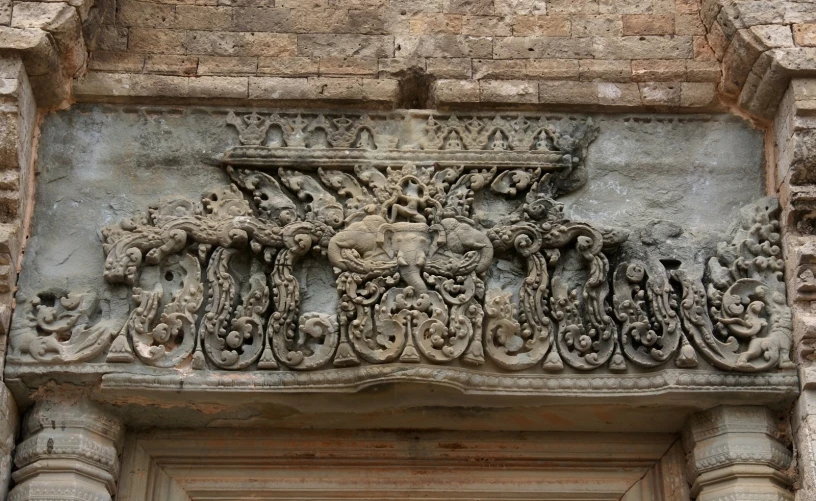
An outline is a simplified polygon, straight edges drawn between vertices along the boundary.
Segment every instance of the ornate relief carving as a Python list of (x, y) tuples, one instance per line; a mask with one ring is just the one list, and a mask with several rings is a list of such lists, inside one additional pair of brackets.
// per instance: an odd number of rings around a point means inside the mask
[[(618, 251), (629, 233), (566, 219), (556, 197), (585, 182), (583, 159), (595, 131), (591, 121), (548, 120), (542, 117), (496, 115), (491, 117), (270, 115), (252, 114), (227, 118), (238, 129), (241, 145), (224, 153), (224, 166), (233, 184), (214, 189), (199, 202), (183, 199), (165, 200), (141, 215), (103, 230), (106, 281), (130, 287), (133, 305), (124, 325), (110, 325), (89, 295), (47, 293), (34, 302), (26, 347), (33, 362), (60, 363), (97, 359), (107, 351), (107, 362), (138, 362), (155, 367), (177, 367), (308, 371), (373, 364), (464, 364), (484, 373), (507, 371), (547, 372), (608, 370), (614, 372), (675, 367), (688, 370), (705, 362), (723, 370), (751, 372), (790, 368), (790, 314), (785, 302), (776, 202), (770, 199), (744, 211), (731, 242), (721, 244), (704, 277), (681, 264), (670, 268), (647, 252), (635, 257)], [(316, 259), (333, 269), (336, 290), (326, 296), (337, 308), (306, 312), (297, 271), (307, 259)], [(525, 270), (516, 287), (497, 282), (492, 275), (498, 260), (520, 264)], [(507, 209), (489, 212), (484, 207), (493, 204)]]

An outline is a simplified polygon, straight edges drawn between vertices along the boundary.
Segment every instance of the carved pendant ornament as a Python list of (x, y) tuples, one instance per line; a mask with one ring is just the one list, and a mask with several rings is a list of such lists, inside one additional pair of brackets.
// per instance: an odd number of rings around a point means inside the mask
[[(412, 364), (466, 366), (487, 372), (642, 371), (670, 368), (757, 372), (791, 368), (791, 315), (786, 302), (776, 203), (770, 199), (743, 212), (746, 216), (700, 274), (644, 254), (619, 253), (629, 233), (566, 220), (557, 196), (577, 189), (586, 181), (584, 159), (596, 129), (590, 120), (498, 115), (467, 117), (429, 115), (404, 117), (231, 113), (227, 122), (237, 129), (241, 144), (224, 153), (223, 164), (232, 184), (215, 188), (198, 202), (182, 198), (161, 201), (146, 212), (103, 230), (104, 279), (113, 286), (122, 284), (129, 289), (131, 306), (124, 321), (102, 311), (94, 293), (42, 292), (30, 306), (30, 324), (18, 363), (64, 364), (77, 362), (138, 363), (160, 368), (311, 371), (367, 365)], [(299, 281), (297, 272), (308, 260), (326, 268), (333, 278), (332, 304), (320, 311), (304, 311), (304, 294), (316, 285)], [(519, 280), (501, 280), (500, 266), (520, 267)]]

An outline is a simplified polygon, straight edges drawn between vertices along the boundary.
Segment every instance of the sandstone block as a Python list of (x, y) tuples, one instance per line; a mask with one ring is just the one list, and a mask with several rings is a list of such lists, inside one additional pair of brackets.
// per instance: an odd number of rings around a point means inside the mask
[(623, 35), (666, 35), (674, 33), (674, 17), (670, 15), (622, 15)]
[(653, 6), (651, 1), (633, 0), (598, 0), (600, 13), (623, 14), (629, 15), (636, 14), (650, 14)]
[(563, 81), (548, 81), (544, 82), (539, 82), (539, 102), (543, 104), (563, 104), (592, 105), (597, 104), (599, 99), (597, 87), (595, 83), (585, 82)]
[(4, 25), (8, 26), (11, 22), (12, 12), (12, 0), (0, 0), (0, 25)]
[(700, 2), (697, 0), (675, 0), (675, 9), (678, 14), (692, 14), (696, 13), (700, 11)]
[(634, 60), (631, 62), (632, 68), (632, 80), (638, 82), (655, 82), (680, 81), (686, 79), (686, 62), (682, 60)]
[(318, 58), (302, 57), (260, 57), (258, 60), (258, 74), (286, 77), (294, 77), (317, 76), (319, 68)]
[(258, 69), (258, 58), (252, 57), (221, 57), (203, 56), (198, 58), (197, 75), (238, 75), (255, 74)]
[(335, 56), (384, 57), (394, 57), (394, 37), (390, 36), (366, 35), (347, 35), (341, 34), (319, 35), (297, 35), (297, 55), (310, 57)]
[(58, 18), (62, 11), (66, 9), (75, 10), (67, 4), (60, 2), (16, 2), (13, 7), (13, 13), (11, 19), (11, 26), (15, 28), (44, 28)]
[(133, 96), (151, 96), (174, 97), (188, 97), (188, 86), (191, 80), (189, 77), (157, 75), (140, 74), (142, 75), (132, 75), (131, 78), (129, 89), (126, 95)]
[(122, 52), (95, 51), (89, 63), (89, 69), (99, 71), (126, 72), (141, 73), (144, 67), (145, 56), (142, 54), (134, 54)]
[(722, 59), (723, 78), (723, 92), (729, 95), (735, 95), (739, 93), (760, 54), (766, 49), (760, 39), (752, 32), (746, 29), (737, 31)]
[(348, 33), (371, 34), (388, 34), (389, 32), (386, 28), (386, 16), (382, 9), (376, 8), (370, 8), (366, 9), (352, 9), (348, 11)]
[(363, 100), (363, 94), (360, 79), (354, 78), (308, 78), (308, 84), (314, 95), (313, 99), (328, 100), (344, 100), (359, 101)]
[(22, 73), (25, 70), (21, 60), (18, 56), (4, 56), (0, 58), (0, 78), (6, 78), (19, 79), (23, 78)]
[(683, 107), (705, 107), (711, 105), (715, 100), (717, 94), (716, 87), (716, 83), (710, 82), (681, 82), (681, 101), (680, 105)]
[(492, 36), (509, 36), (514, 34), (510, 23), (502, 17), (490, 16), (465, 16), (462, 28), (462, 33), (466, 35), (491, 37)]
[(188, 31), (189, 37), (187, 44), (187, 54), (223, 56), (250, 56), (283, 57), (295, 56), (297, 52), (297, 36), (293, 35), (258, 32), (243, 33), (208, 31)]
[(492, 39), (487, 37), (479, 37), (448, 35), (395, 35), (395, 57), (450, 57), (459, 58), (463, 57), (480, 58), (486, 58), (491, 56), (493, 49)]
[(361, 79), (360, 84), (362, 95), (362, 100), (368, 102), (377, 102), (392, 103), (396, 102), (397, 97), (399, 93), (399, 81), (394, 79), (380, 78), (382, 79)]
[(599, 9), (598, 0), (549, 0), (547, 3), (547, 14), (599, 14)]
[(714, 61), (687, 61), (686, 64), (687, 76), (687, 80), (694, 82), (719, 82), (721, 75), (720, 65)]
[(597, 84), (598, 104), (603, 105), (621, 107), (637, 107), (641, 105), (641, 101), (639, 89), (637, 83), (616, 83), (602, 82)]
[(194, 98), (232, 98), (243, 99), (248, 97), (248, 77), (204, 76), (195, 78), (190, 78), (188, 86), (188, 96)]
[(693, 59), (699, 61), (717, 61), (717, 58), (713, 50), (704, 36), (693, 36)]
[[(426, 58), (378, 58), (378, 76), (383, 77), (399, 77), (410, 71), (421, 73), (426, 70)], [(447, 58), (440, 58), (441, 61), (445, 61), (450, 60)]]
[(444, 11), (452, 13), (476, 15), (493, 15), (494, 11), (494, 0), (444, 0)]
[(708, 43), (718, 59), (722, 59), (729, 44), (729, 41), (719, 24), (715, 22), (713, 25), (706, 38)]
[(546, 80), (577, 80), (579, 76), (579, 60), (571, 59), (554, 59), (550, 60), (524, 60), (525, 66), (523, 75), (527, 78)]
[(494, 40), (493, 57), (497, 59), (526, 59), (530, 58), (543, 59), (551, 59), (555, 58), (566, 59), (574, 59), (591, 58), (593, 54), (593, 38), (537, 37), (508, 37)]
[(267, 77), (248, 77), (248, 99), (298, 100), (307, 99), (313, 99), (315, 94), (309, 85), (306, 78), (289, 78)]
[(393, 11), (400, 13), (404, 12), (407, 14), (421, 12), (442, 12), (445, 5), (445, 0), (391, 0), (390, 4)]
[(412, 16), (409, 22), (409, 32), (413, 34), (461, 34), (463, 25), (463, 15), (454, 14), (422, 13)]
[(750, 29), (751, 33), (757, 37), (761, 41), (762, 45), (768, 48), (776, 48), (793, 47), (794, 43), (791, 27), (787, 26), (767, 25), (753, 26)]
[(538, 87), (536, 82), (514, 80), (483, 80), (479, 82), (480, 88), (480, 101), (484, 103), (538, 103)]
[[(18, 150), (20, 142), (20, 123), (19, 116), (15, 113), (0, 113), (0, 169), (4, 170), (17, 171), (20, 167), (19, 163)], [(5, 80), (12, 80), (16, 83), (17, 79), (2, 79)]]
[(589, 16), (576, 16), (572, 18), (571, 23), (572, 36), (577, 37), (589, 37), (593, 36), (608, 37), (617, 37), (622, 35), (623, 29), (622, 17), (618, 15), (591, 15)]
[(319, 9), (328, 7), (328, 0), (276, 0), (274, 5), (278, 8), (305, 9)]
[(232, 28), (233, 10), (231, 7), (200, 6), (198, 5), (180, 5), (176, 7), (176, 17), (174, 25), (176, 28), (194, 30), (229, 30)]
[(504, 16), (515, 15), (542, 15), (546, 14), (546, 2), (543, 0), (494, 0), (494, 11), (496, 15)]
[(183, 31), (157, 29), (138, 27), (134, 27), (129, 30), (128, 39), (128, 51), (142, 53), (165, 54), (173, 54), (182, 55), (186, 53), (190, 42), (189, 32)]
[(119, 3), (118, 7), (117, 20), (118, 24), (126, 27), (135, 26), (154, 28), (169, 28), (173, 26), (175, 22), (175, 6), (155, 3), (140, 2), (133, 0), (124, 0)]
[(632, 69), (630, 61), (610, 60), (600, 60), (586, 59), (579, 62), (579, 78), (583, 81), (591, 81), (598, 80), (606, 82), (629, 82), (632, 78)]
[(816, 23), (810, 23), (806, 24), (799, 24), (793, 25), (793, 35), (797, 46), (806, 46), (811, 47), (816, 46)]
[(328, 6), (335, 8), (357, 9), (362, 8), (377, 8), (386, 6), (388, 4), (388, 0), (328, 0)]
[(647, 106), (669, 106), (671, 107), (680, 106), (681, 100), (681, 85), (677, 83), (646, 82), (638, 84), (642, 103)]
[(115, 26), (101, 26), (94, 40), (93, 44), (90, 48), (91, 50), (112, 51), (126, 52), (128, 49), (128, 29)]
[(784, 23), (787, 24), (816, 23), (816, 12), (810, 2), (786, 2), (784, 12)]
[(594, 38), (592, 51), (596, 59), (690, 59), (693, 53), (691, 36), (625, 36), (620, 38)]
[(699, 15), (695, 14), (683, 14), (675, 17), (675, 25), (674, 33), (680, 35), (706, 35), (706, 30)]
[(472, 66), (471, 59), (467, 58), (427, 58), (426, 63), (427, 73), (435, 78), (454, 79), (467, 79), (471, 77), (472, 71)]
[(319, 59), (319, 76), (376, 76), (378, 68), (378, 60), (374, 57), (335, 57), (327, 56)]
[(478, 103), (480, 98), (479, 82), (471, 80), (448, 80), (444, 79), (435, 81), (432, 85), (431, 94), (434, 102), (441, 104), (452, 103)]
[(524, 61), (520, 60), (503, 60), (481, 59), (473, 60), (473, 78), (478, 80), (483, 79), (510, 79), (517, 78), (524, 73), (525, 67)]
[(53, 76), (61, 75), (61, 61), (57, 50), (50, 36), (43, 30), (31, 28), (19, 29), (0, 26), (0, 46), (7, 50), (21, 51), (26, 70), (28, 76), (36, 76), (40, 75)]
[[(331, 9), (315, 10), (295, 9), (290, 12), (287, 20), (283, 14), (271, 15), (264, 21), (268, 27), (283, 31), (308, 34), (324, 33), (343, 34), (352, 33), (348, 11)], [(251, 18), (246, 17), (247, 26), (262, 26)], [(235, 16), (237, 21), (239, 16)]]
[[(299, 14), (292, 15), (290, 9), (268, 8), (253, 8), (249, 7), (234, 9), (233, 18), (230, 20), (233, 24), (235, 30), (242, 31), (256, 31), (281, 32), (283, 33), (300, 31), (295, 28), (294, 18)], [(336, 29), (334, 23), (325, 24), (316, 22), (314, 27), (316, 32), (321, 27), (329, 26)], [(347, 24), (347, 17), (345, 13), (337, 13), (342, 16), (343, 25)]]
[(571, 29), (570, 20), (565, 16), (516, 16), (512, 18), (512, 36), (537, 36), (568, 37), (571, 33)]
[(145, 60), (144, 72), (157, 74), (170, 75), (190, 76), (196, 74), (198, 65), (198, 58), (190, 56), (166, 55), (148, 55)]

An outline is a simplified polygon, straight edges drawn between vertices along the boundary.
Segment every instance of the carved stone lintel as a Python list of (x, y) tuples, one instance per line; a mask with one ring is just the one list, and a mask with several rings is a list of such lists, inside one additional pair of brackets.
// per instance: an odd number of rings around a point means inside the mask
[(791, 466), (792, 454), (782, 439), (786, 434), (777, 416), (768, 408), (756, 406), (721, 406), (692, 416), (686, 424), (683, 434), (684, 446), (688, 455), (688, 471), (692, 486), (691, 496), (698, 501), (753, 500), (767, 501), (793, 500), (794, 496), (790, 489), (793, 481)]
[[(128, 308), (104, 299), (110, 290), (70, 291), (53, 285), (32, 295), (12, 337), (9, 365), (136, 364), (162, 369), (329, 372), (344, 368), (362, 378), (368, 365), (469, 366), (486, 374), (583, 372), (618, 373), (667, 370), (753, 373), (791, 370), (791, 312), (787, 307), (777, 199), (767, 197), (742, 209), (725, 242), (697, 257), (681, 256), (664, 266), (651, 238), (629, 239), (629, 231), (568, 219), (557, 197), (579, 188), (586, 180), (585, 157), (596, 130), (590, 119), (573, 122), (532, 115), (483, 114), (465, 119), (410, 112), (359, 115), (280, 113), (229, 115), (241, 144), (224, 152), (223, 165), (232, 183), (208, 190), (199, 201), (174, 196), (103, 230), (104, 278), (111, 287), (129, 286)], [(322, 268), (324, 279), (311, 281), (306, 275), (309, 267)], [(815, 287), (803, 271), (803, 288)]]
[(41, 500), (48, 499), (94, 501), (110, 501), (114, 493), (119, 471), (119, 453), (121, 449), (124, 428), (120, 419), (107, 413), (91, 402), (86, 400), (71, 402), (49, 400), (38, 402), (29, 413), (24, 424), (25, 439), (18, 445), (15, 456), (16, 469), (12, 477), (17, 484), (7, 499), (14, 501)]

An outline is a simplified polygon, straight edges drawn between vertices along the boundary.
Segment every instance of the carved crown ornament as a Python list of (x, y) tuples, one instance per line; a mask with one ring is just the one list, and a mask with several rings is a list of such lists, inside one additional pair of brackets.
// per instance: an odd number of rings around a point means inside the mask
[[(791, 359), (791, 314), (786, 302), (776, 200), (767, 198), (748, 208), (701, 272), (639, 252), (621, 252), (629, 232), (567, 220), (557, 196), (579, 189), (586, 181), (585, 156), (597, 130), (591, 119), (498, 114), (461, 117), (420, 112), (367, 114), (229, 113), (227, 118), (241, 144), (226, 151), (221, 161), (232, 183), (214, 188), (199, 200), (171, 198), (102, 231), (105, 282), (129, 291), (130, 308), (125, 317), (101, 311), (98, 291), (43, 290), (28, 305), (28, 325), (14, 333), (9, 365), (83, 366), (111, 374), (132, 363), (154, 368), (156, 378), (166, 369), (191, 368), (194, 374), (246, 371), (283, 386), (340, 386), (403, 375), (412, 379), (471, 387), (560, 388), (559, 377), (571, 387), (584, 376), (641, 389), (675, 385), (704, 386), (795, 385)], [(330, 289), (297, 276), (306, 262), (326, 270)], [(318, 308), (306, 311), (305, 297), (318, 297)], [(509, 266), (519, 270), (516, 275), (501, 272)], [(746, 373), (765, 373), (764, 380)]]

